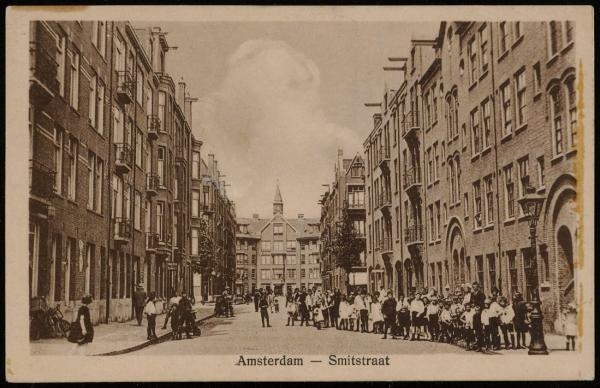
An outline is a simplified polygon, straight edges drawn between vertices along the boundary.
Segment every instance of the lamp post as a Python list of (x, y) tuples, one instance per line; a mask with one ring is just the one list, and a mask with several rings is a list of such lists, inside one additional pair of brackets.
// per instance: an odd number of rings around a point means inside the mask
[(525, 190), (525, 194), (518, 202), (528, 219), (530, 230), (530, 238), (531, 242), (530, 255), (530, 275), (533, 285), (531, 300), (532, 309), (531, 316), (531, 328), (530, 332), (531, 338), (528, 355), (547, 355), (548, 353), (544, 338), (543, 325), (543, 317), (540, 306), (538, 277), (537, 258), (536, 228), (541, 212), (545, 197), (536, 193), (535, 187), (527, 186)]

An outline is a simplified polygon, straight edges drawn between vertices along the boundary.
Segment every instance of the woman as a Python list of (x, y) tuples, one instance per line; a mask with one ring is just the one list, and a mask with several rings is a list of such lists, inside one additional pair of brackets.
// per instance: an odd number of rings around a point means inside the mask
[(87, 343), (88, 344), (93, 342), (94, 330), (91, 321), (90, 315), (90, 311), (88, 306), (92, 301), (92, 297), (89, 295), (85, 295), (82, 299), (82, 305), (79, 309), (77, 315), (76, 322), (78, 322), (81, 327), (82, 336), (74, 346), (72, 350), (72, 354), (85, 355), (88, 347)]
[(293, 327), (296, 313), (297, 311), (295, 300), (293, 295), (288, 294), (288, 296), (286, 302), (286, 308), (288, 315), (287, 323), (286, 326), (290, 326), (290, 321)]

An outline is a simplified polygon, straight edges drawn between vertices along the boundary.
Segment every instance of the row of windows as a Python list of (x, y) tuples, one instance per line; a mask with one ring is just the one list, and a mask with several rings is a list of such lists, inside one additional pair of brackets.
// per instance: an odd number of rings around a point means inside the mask
[[(284, 273), (283, 269), (261, 269), (261, 279), (267, 279), (284, 280)], [(318, 269), (309, 268), (308, 274), (308, 278), (313, 279), (319, 279), (321, 275)], [(296, 278), (297, 273), (297, 269), (286, 269), (286, 278)], [(306, 278), (306, 269), (300, 269), (300, 278)]]
[[(289, 255), (261, 255), (261, 265), (283, 265), (284, 263), (287, 265), (297, 265), (297, 256)], [(310, 254), (308, 255), (300, 255), (300, 264), (319, 264), (319, 258), (318, 254)]]

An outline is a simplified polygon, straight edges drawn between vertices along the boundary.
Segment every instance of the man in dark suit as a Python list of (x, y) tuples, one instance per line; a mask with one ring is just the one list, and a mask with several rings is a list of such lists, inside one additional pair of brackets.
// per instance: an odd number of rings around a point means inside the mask
[(137, 288), (133, 295), (133, 300), (132, 300), (134, 308), (136, 318), (139, 326), (141, 326), (142, 321), (143, 317), (143, 311), (145, 306), (146, 296), (146, 292), (145, 292), (142, 284), (140, 283)]
[(477, 339), (476, 344), (472, 349), (479, 349), (482, 347), (484, 340), (484, 333), (482, 328), (481, 319), (481, 312), (485, 307), (485, 300), (486, 298), (478, 283), (473, 281), (471, 294), (470, 301), (472, 305), (477, 307), (476, 312), (473, 317), (473, 327), (474, 327)]

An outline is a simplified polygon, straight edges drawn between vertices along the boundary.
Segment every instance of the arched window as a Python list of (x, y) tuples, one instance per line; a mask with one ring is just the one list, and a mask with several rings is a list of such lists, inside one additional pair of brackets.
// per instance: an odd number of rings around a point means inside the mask
[(450, 175), (450, 199), (451, 203), (455, 203), (455, 183), (456, 177), (455, 170), (455, 166), (452, 159), (449, 161)]
[(568, 119), (568, 133), (570, 142), (570, 146), (573, 148), (577, 145), (577, 141), (576, 137), (577, 133), (577, 110), (576, 101), (575, 76), (571, 75), (565, 82), (566, 88), (567, 103)]
[(561, 154), (564, 150), (564, 145), (561, 112), (562, 114), (562, 100), (561, 91), (559, 86), (555, 86), (549, 91), (550, 97), (550, 117), (551, 123), (553, 144), (553, 148), (555, 155)]
[(461, 190), (460, 185), (460, 172), (461, 174), (460, 167), (460, 162), (459, 157), (460, 156), (456, 155), (455, 160), (456, 180), (455, 203), (456, 201), (457, 203), (460, 199), (460, 194)]

